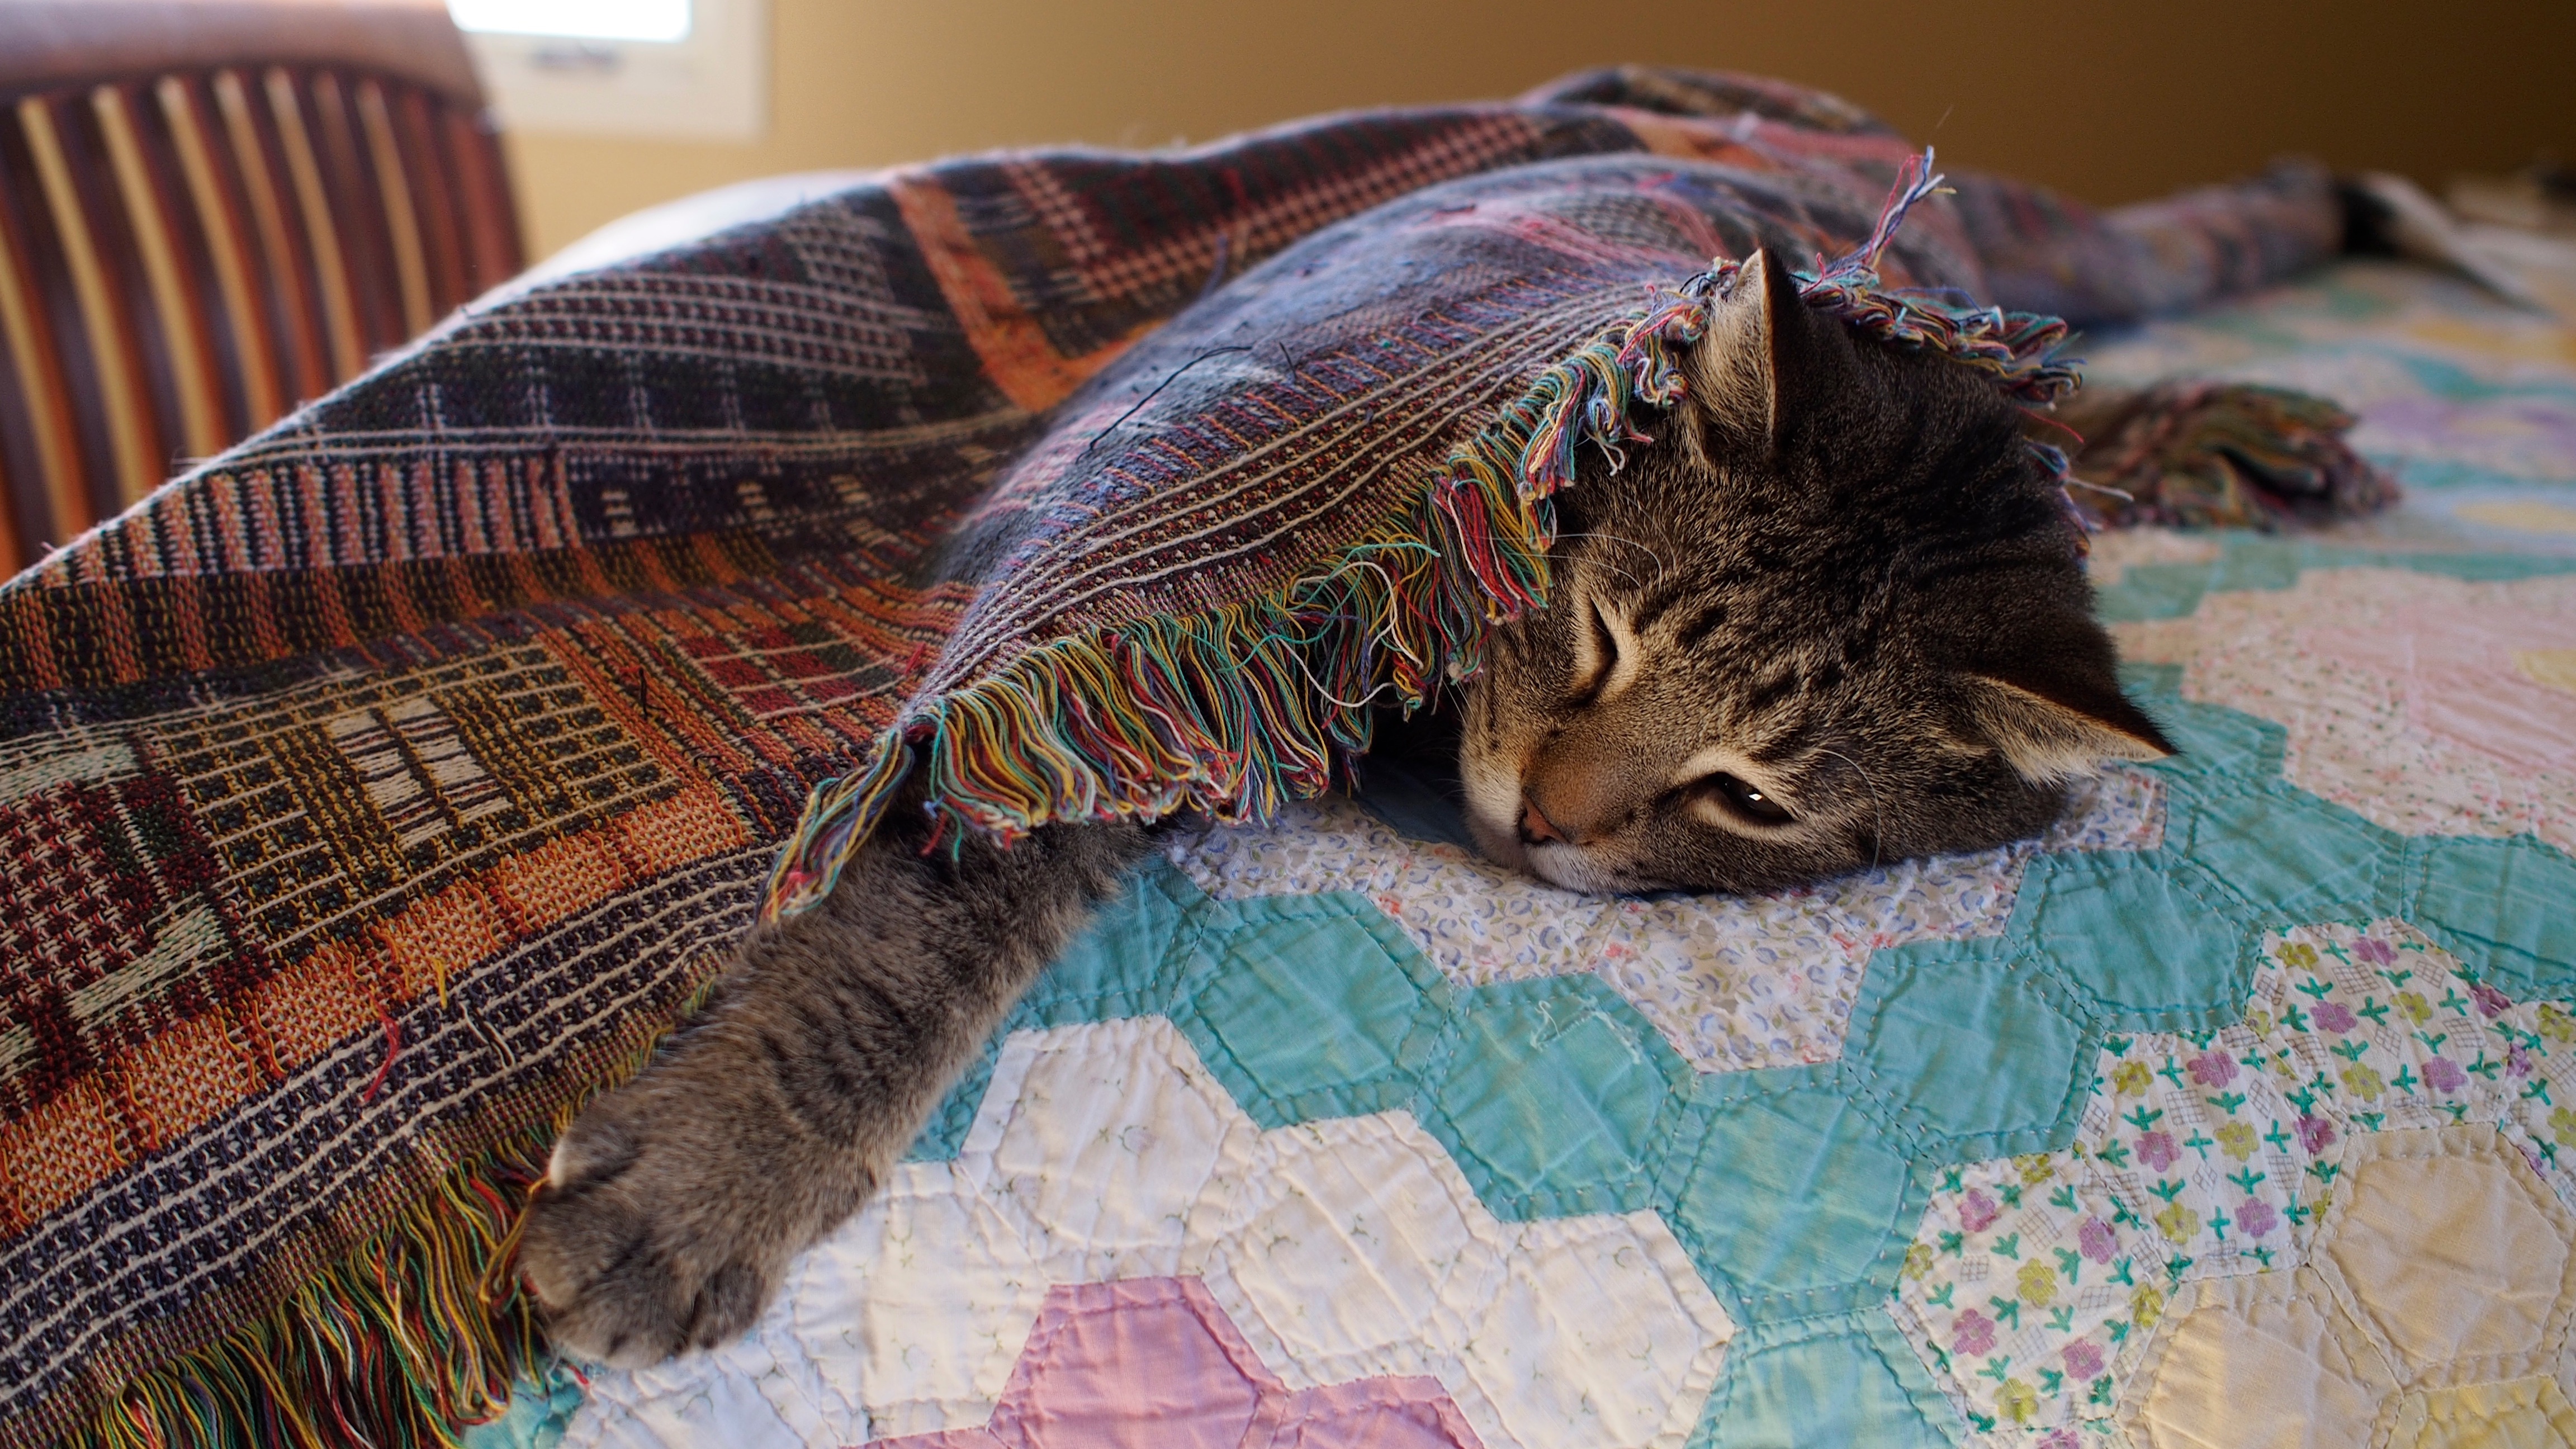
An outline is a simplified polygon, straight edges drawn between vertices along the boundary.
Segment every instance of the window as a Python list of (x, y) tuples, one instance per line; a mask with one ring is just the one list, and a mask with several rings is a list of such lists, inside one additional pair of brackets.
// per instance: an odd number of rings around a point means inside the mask
[(759, 136), (766, 124), (766, 0), (447, 0), (451, 15), (466, 35), (502, 122), (511, 129), (747, 140)]
[(680, 42), (688, 38), (692, 18), (689, 0), (448, 0), (449, 10), (459, 27), (471, 33), (504, 33), (608, 41)]

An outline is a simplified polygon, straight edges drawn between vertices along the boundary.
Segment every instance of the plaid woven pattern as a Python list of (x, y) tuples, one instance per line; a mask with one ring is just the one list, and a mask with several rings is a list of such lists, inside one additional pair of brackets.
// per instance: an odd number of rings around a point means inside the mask
[[(890, 731), (911, 731), (959, 824), (987, 828), (1106, 808), (1071, 773), (973, 755), (980, 686), (1007, 675), (1053, 699), (1051, 722), (1104, 752), (1150, 809), (1194, 799), (1257, 814), (1282, 792), (1321, 789), (1349, 735), (1337, 707), (1384, 674), (1366, 621), (1321, 619), (1309, 653), (1341, 671), (1278, 689), (1198, 632), (1340, 569), (1395, 576), (1430, 565), (1403, 550), (1448, 459), (1549, 366), (1717, 254), (1835, 252), (1867, 232), (1906, 144), (1841, 101), (1747, 78), (1631, 71), (1582, 76), (1516, 103), (1333, 117), (1174, 154), (1012, 154), (916, 168), (674, 251), (486, 300), (354, 384), (210, 462), (0, 591), (0, 1065), (0, 1445), (45, 1443), (94, 1420), (136, 1375), (262, 1317), (371, 1235), (416, 1215), (451, 1170), (563, 1108), (671, 1019), (753, 915), (770, 862), (814, 785), (878, 762)], [(2056, 243), (2099, 258), (2102, 222), (1993, 181), (1969, 205), (1929, 204), (1887, 260), (1894, 280), (1997, 293), (1980, 258), (2014, 215), (2017, 266)], [(2325, 194), (2273, 182), (2161, 226), (2273, 237), (2255, 263), (2165, 272), (2174, 248), (2132, 247), (2099, 295), (2184, 302), (2307, 259), (2332, 235)], [(1234, 725), (1184, 769), (1085, 712), (1110, 696)], [(1456, 569), (1423, 586), (1429, 617), (1475, 610), (1483, 581)], [(1099, 640), (1112, 679), (1084, 682), (1069, 647)]]

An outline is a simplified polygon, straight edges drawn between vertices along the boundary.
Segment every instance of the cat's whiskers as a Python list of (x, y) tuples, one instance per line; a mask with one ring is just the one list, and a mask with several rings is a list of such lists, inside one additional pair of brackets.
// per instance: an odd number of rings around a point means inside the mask
[(1624, 536), (1601, 531), (1576, 531), (1556, 534), (1555, 538), (1559, 541), (1570, 539), (1599, 539), (1622, 544), (1646, 553), (1655, 560), (1659, 568), (1668, 566), (1668, 562), (1660, 552), (1638, 541)]
[[(1599, 539), (1628, 546), (1646, 554), (1654, 563), (1657, 575), (1669, 571), (1670, 563), (1661, 553), (1635, 540), (1603, 532), (1576, 532), (1556, 535), (1558, 541), (1573, 539)], [(1617, 574), (1633, 586), (1642, 585), (1639, 576), (1625, 568), (1604, 560), (1593, 560), (1595, 566)]]
[(1859, 762), (1839, 752), (1819, 747), (1818, 753), (1833, 757), (1851, 766), (1869, 788), (1873, 806), (1873, 851), (1869, 869), (1876, 870), (1879, 865), (1885, 831), (1883, 805), (1875, 780)]

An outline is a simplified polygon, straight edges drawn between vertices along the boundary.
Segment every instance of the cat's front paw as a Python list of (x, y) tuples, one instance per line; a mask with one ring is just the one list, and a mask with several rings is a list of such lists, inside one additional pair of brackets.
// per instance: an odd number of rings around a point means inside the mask
[(747, 1120), (720, 1098), (650, 1076), (589, 1105), (557, 1144), (544, 1188), (533, 1198), (520, 1249), (520, 1269), (540, 1304), (555, 1344), (582, 1357), (630, 1369), (728, 1341), (749, 1329), (768, 1303), (801, 1239), (796, 1188), (761, 1151), (766, 1124)]

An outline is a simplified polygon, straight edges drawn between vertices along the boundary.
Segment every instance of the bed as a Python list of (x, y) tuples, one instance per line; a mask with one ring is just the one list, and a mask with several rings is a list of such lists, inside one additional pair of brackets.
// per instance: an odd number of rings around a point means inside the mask
[(1504, 874), (1472, 857), (1436, 784), (1389, 770), (1358, 797), (1296, 807), (1274, 828), (1183, 832), (1045, 978), (940, 1111), (883, 1199), (807, 1255), (757, 1330), (722, 1350), (632, 1374), (556, 1365), (471, 1445), (1099, 1444), (1540, 1446), (2576, 1443), (2568, 1320), (2576, 1304), (2576, 438), (2576, 331), (2427, 268), (2355, 261), (2234, 306), (2090, 342), (2091, 377), (2118, 382), (2186, 372), (2300, 387), (2357, 413), (2356, 444), (2408, 490), (2396, 512), (2306, 537), (2139, 530), (2097, 537), (2091, 564), (2135, 694), (2183, 747), (2174, 760), (2103, 776), (2046, 838), (1982, 855), (1916, 862), (1777, 898), (1585, 899)]

